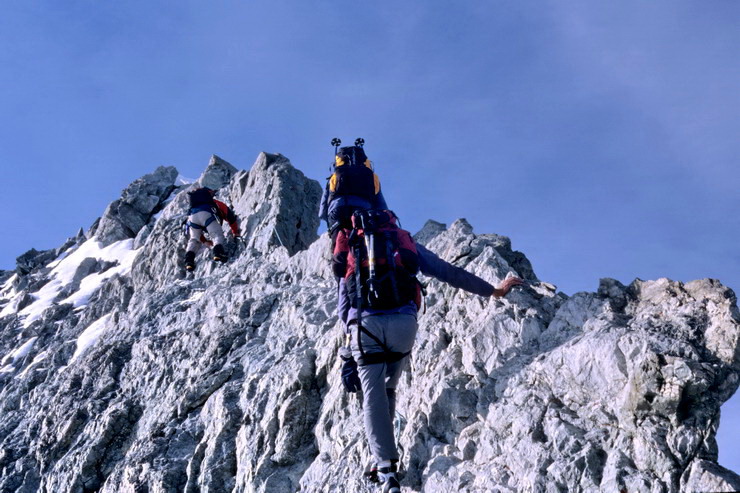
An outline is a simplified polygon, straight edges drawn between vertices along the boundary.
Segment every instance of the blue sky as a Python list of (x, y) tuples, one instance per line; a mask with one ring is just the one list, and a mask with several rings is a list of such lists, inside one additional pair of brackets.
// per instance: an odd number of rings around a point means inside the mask
[[(0, 248), (0, 269), (14, 268), (14, 258), (30, 248), (52, 248), (91, 223), (129, 182), (161, 165), (174, 165), (186, 176), (196, 177), (214, 152), (241, 169), (250, 167), (259, 151), (281, 152), (310, 177), (324, 179), (333, 153), (328, 141), (336, 135), (349, 142), (362, 135), (382, 182), (386, 197), (408, 230), (417, 231), (429, 217), (447, 223), (465, 216), (478, 232), (505, 234), (533, 263), (538, 275), (568, 293), (596, 289), (599, 277), (688, 280), (710, 276), (740, 290), (740, 197), (740, 138), (739, 1), (723, 1), (521, 2), (514, 1), (353, 3), (333, 1), (120, 1), (5, 1), (0, 23), (0, 153), (4, 191), (0, 198), (7, 231)], [(723, 408), (722, 437), (740, 433), (740, 404), (737, 398)], [(721, 437), (721, 462), (740, 472), (740, 449)]]

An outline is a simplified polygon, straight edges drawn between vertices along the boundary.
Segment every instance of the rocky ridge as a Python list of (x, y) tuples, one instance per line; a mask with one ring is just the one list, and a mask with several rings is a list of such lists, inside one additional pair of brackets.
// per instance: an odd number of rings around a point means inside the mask
[[(175, 168), (161, 168), (131, 184), (87, 233), (81, 231), (55, 250), (28, 252), (18, 258), (17, 270), (0, 278), (0, 492), (204, 492), (375, 491), (359, 477), (367, 460), (358, 395), (345, 394), (338, 377), (337, 351), (343, 340), (335, 311), (334, 281), (329, 268), (329, 239), (316, 234), (320, 185), (301, 174), (284, 156), (262, 153), (249, 171), (240, 171), (215, 155), (197, 183), (215, 188), (240, 218), (246, 242), (231, 244), (232, 261), (219, 266), (200, 254), (194, 278), (182, 278), (183, 224), (189, 185), (177, 185)], [(438, 255), (496, 284), (512, 272), (531, 281), (501, 301), (480, 298), (424, 278), (428, 292), (410, 370), (402, 377), (396, 422), (404, 472), (403, 491), (538, 491), (730, 491), (740, 489), (740, 476), (717, 465), (716, 433), (720, 407), (737, 389), (740, 375), (740, 318), (734, 293), (713, 279), (685, 282), (636, 280), (628, 286), (603, 278), (596, 292), (567, 296), (537, 279), (528, 260), (503, 236), (475, 233), (466, 221), (460, 219), (449, 227), (430, 221), (415, 237)]]

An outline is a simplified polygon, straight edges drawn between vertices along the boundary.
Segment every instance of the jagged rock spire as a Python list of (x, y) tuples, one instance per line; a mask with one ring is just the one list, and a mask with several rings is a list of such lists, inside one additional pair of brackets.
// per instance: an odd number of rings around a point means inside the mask
[(230, 181), (233, 175), (237, 172), (236, 168), (226, 161), (214, 154), (210, 159), (207, 167), (197, 181), (197, 186), (206, 187), (217, 190), (227, 185)]
[(289, 160), (282, 155), (261, 152), (249, 173), (242, 172), (234, 177), (230, 191), (235, 212), (242, 220), (242, 229), (249, 246), (265, 252), (283, 245), (291, 255), (306, 248), (318, 238), (316, 232), (319, 225), (318, 208), (321, 197), (321, 187), (313, 180), (308, 179), (301, 171), (292, 166)]
[(132, 182), (122, 193), (121, 198), (116, 200), (109, 205), (100, 220), (95, 231), (95, 236), (105, 246), (120, 240), (134, 237), (147, 223), (154, 212), (175, 188), (174, 183), (178, 173), (175, 167), (160, 167), (154, 172), (146, 175)]

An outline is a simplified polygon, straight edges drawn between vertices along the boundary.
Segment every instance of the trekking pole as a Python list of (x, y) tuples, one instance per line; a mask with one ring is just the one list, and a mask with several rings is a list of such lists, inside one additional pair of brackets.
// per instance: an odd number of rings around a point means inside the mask
[(375, 235), (371, 232), (366, 231), (364, 236), (367, 250), (368, 250), (368, 261), (369, 279), (375, 279), (376, 271), (375, 246)]
[(364, 231), (364, 239), (368, 257), (368, 288), (370, 292), (369, 295), (375, 299), (379, 298), (376, 287), (376, 269), (375, 246), (375, 234), (374, 227), (371, 220), (363, 213), (361, 216), (361, 225)]
[[(338, 149), (342, 142), (341, 139), (334, 137), (331, 141), (331, 145), (334, 146), (335, 150), (335, 160), (338, 153)], [(333, 168), (336, 164), (337, 163), (332, 163), (329, 169), (331, 174), (333, 172)], [(329, 180), (329, 178), (326, 179)]]
[[(356, 299), (356, 307), (357, 317), (356, 321), (357, 325), (357, 342), (359, 351), (361, 356), (359, 357), (363, 360), (365, 356), (362, 343), (362, 293), (361, 270), (361, 264), (360, 260), (361, 248), (358, 241), (354, 247), (354, 253), (357, 264), (355, 268)], [(364, 364), (365, 361), (360, 361), (360, 364)]]
[(337, 138), (333, 138), (331, 141), (331, 145), (334, 146), (335, 150), (335, 156), (338, 152), (338, 148), (341, 144), (341, 139)]
[[(355, 146), (357, 147), (364, 148), (365, 141), (364, 138), (363, 138), (360, 137), (355, 140)], [(374, 172), (374, 165), (371, 161), (370, 163), (370, 167)]]

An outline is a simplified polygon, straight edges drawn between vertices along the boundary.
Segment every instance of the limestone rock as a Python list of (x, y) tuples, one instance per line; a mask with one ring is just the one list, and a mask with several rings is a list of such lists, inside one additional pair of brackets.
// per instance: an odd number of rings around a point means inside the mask
[(692, 462), (691, 466), (684, 474), (682, 486), (683, 491), (696, 492), (704, 491), (723, 492), (731, 492), (740, 491), (740, 477), (728, 470), (709, 461), (698, 459)]
[(265, 252), (277, 246), (285, 247), (291, 255), (308, 247), (317, 237), (316, 231), (319, 225), (318, 206), (321, 196), (321, 188), (318, 183), (305, 177), (302, 172), (291, 166), (289, 160), (280, 154), (270, 154), (262, 152), (249, 173), (243, 172), (235, 176), (230, 191), (235, 212), (241, 219), (241, 229), (249, 247)]
[(197, 181), (197, 186), (202, 187), (206, 187), (217, 190), (227, 185), (230, 181), (233, 175), (237, 172), (236, 168), (226, 161), (215, 155), (210, 158), (209, 164)]
[[(159, 193), (157, 205), (141, 216), (134, 252), (129, 252), (130, 270), (79, 253), (88, 243), (73, 242), (64, 255), (79, 255), (67, 290), (76, 290), (91, 279), (103, 279), (86, 304), (53, 303), (32, 323), (23, 309), (39, 295), (9, 277), (0, 287), (0, 491), (31, 491), (376, 492), (360, 475), (368, 460), (358, 396), (343, 392), (336, 353), (344, 341), (335, 310), (335, 282), (330, 269), (329, 237), (316, 235), (320, 185), (294, 168), (284, 156), (262, 153), (249, 171), (236, 171), (214, 157), (201, 179), (233, 206), (241, 221), (246, 244), (229, 242), (230, 263), (215, 265), (203, 251), (193, 276), (185, 279), (181, 269), (188, 186)], [(403, 491), (449, 492), (595, 491), (725, 491), (738, 489), (740, 477), (717, 464), (716, 434), (720, 405), (736, 391), (740, 377), (740, 317), (734, 292), (712, 279), (684, 283), (662, 279), (625, 284), (602, 278), (595, 292), (566, 296), (536, 277), (529, 261), (503, 236), (476, 233), (468, 222), (460, 219), (448, 227), (429, 221), (416, 238), (443, 258), (496, 284), (514, 273), (531, 281), (502, 299), (482, 299), (426, 277), (426, 309), (419, 314), (419, 331), (409, 370), (401, 379), (395, 424), (402, 453)], [(48, 263), (25, 277), (43, 286), (54, 286)], [(97, 237), (116, 238), (108, 215), (98, 227)]]
[(150, 218), (160, 205), (170, 194), (175, 187), (174, 182), (177, 176), (177, 170), (173, 167), (159, 167), (155, 172), (146, 175), (132, 182), (122, 193), (121, 198), (111, 203), (106, 210), (95, 228), (95, 235), (105, 247), (117, 241), (135, 237), (138, 232), (146, 225)]
[(416, 233), (413, 237), (415, 242), (419, 243), (423, 245), (427, 245), (430, 241), (438, 235), (444, 232), (447, 228), (445, 224), (432, 220), (428, 220), (424, 225), (420, 231)]

